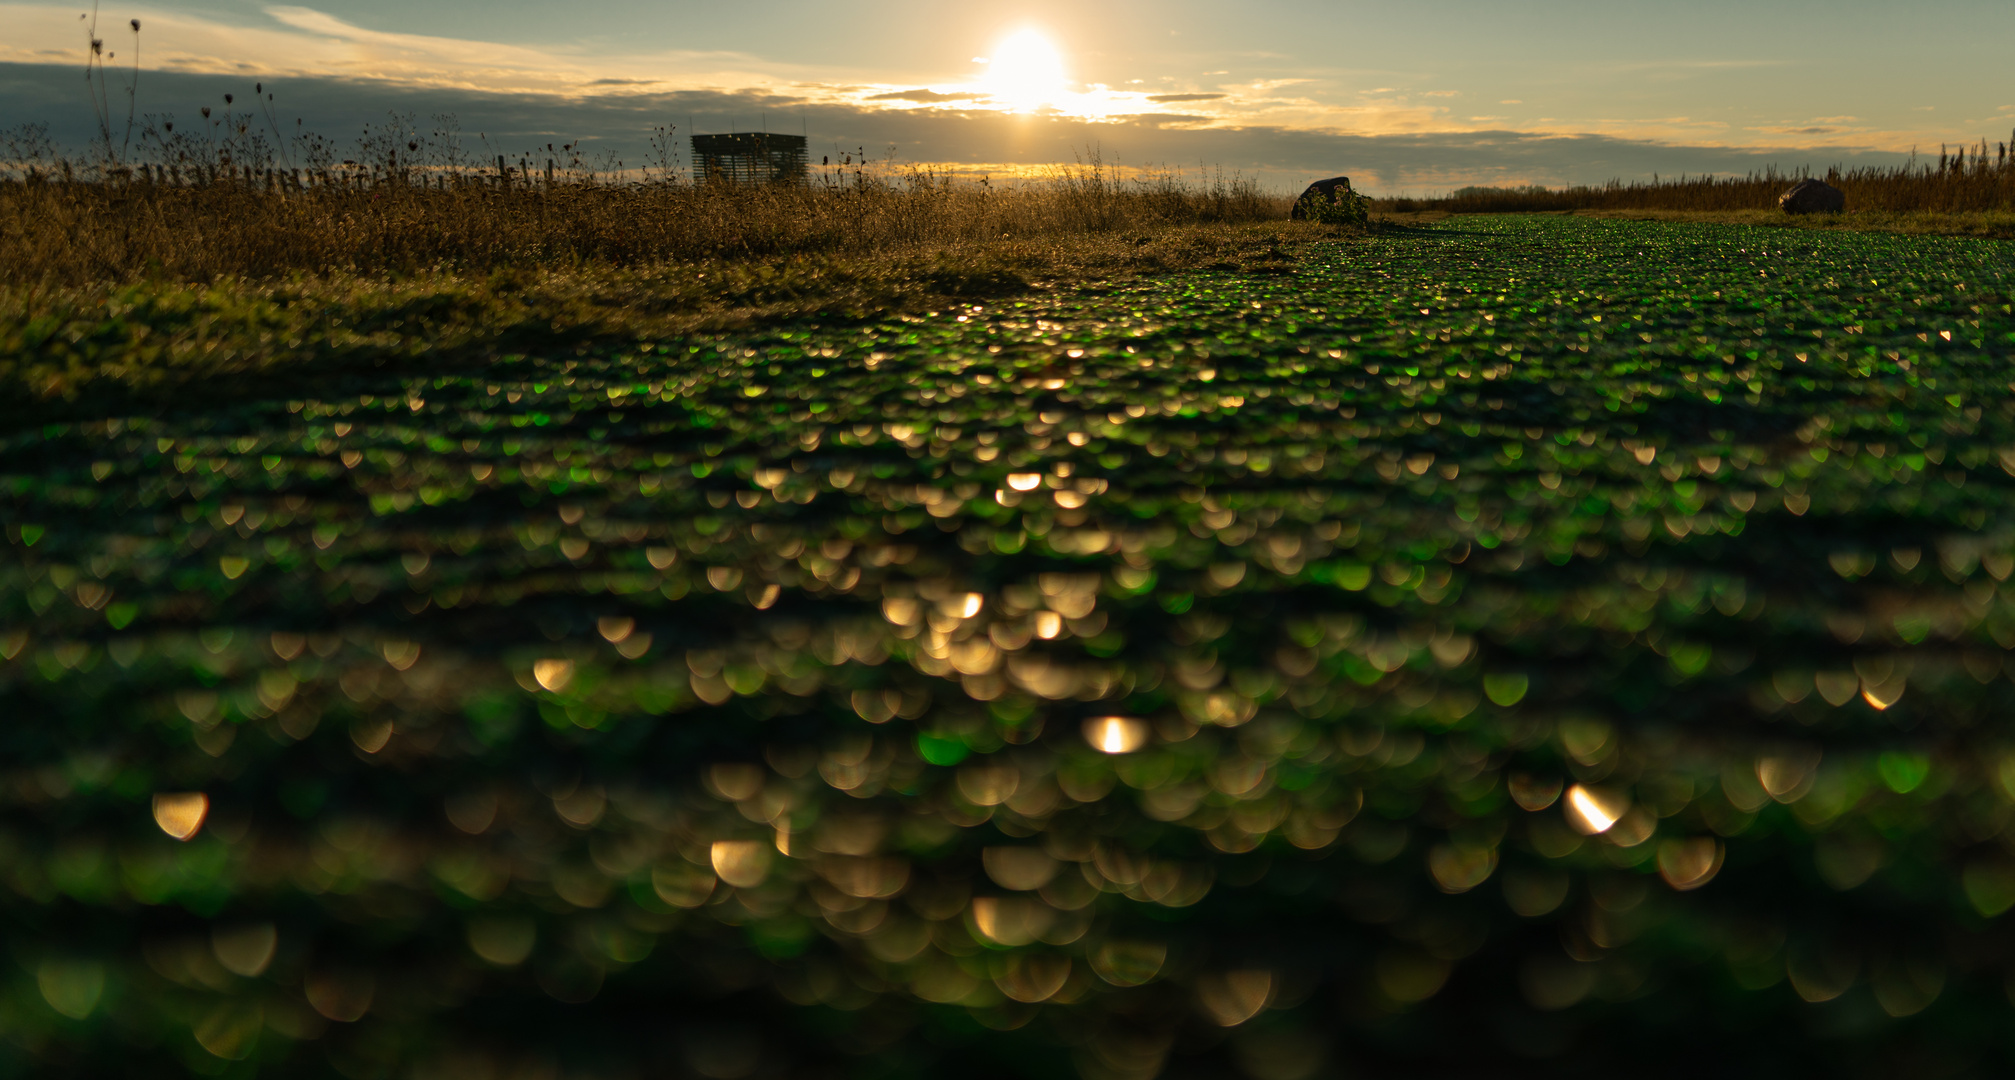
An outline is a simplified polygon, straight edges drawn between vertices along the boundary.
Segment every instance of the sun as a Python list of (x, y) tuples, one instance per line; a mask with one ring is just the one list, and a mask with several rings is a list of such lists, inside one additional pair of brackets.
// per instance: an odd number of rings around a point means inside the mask
[(1061, 53), (1052, 42), (1038, 31), (1027, 29), (1015, 33), (999, 43), (988, 60), (983, 86), (1014, 112), (1028, 112), (1047, 104), (1053, 104), (1069, 91)]

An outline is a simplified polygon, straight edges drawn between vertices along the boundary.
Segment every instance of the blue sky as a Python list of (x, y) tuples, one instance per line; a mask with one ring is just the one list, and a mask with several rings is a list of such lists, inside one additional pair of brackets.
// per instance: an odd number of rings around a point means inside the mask
[[(345, 100), (364, 111), (386, 103), (425, 115), (450, 107), (527, 139), (573, 121), (571, 136), (636, 156), (649, 117), (703, 129), (728, 126), (815, 127), (814, 144), (894, 146), (900, 159), (1006, 171), (1065, 159), (1088, 143), (1127, 163), (1221, 164), (1288, 186), (1302, 174), (1355, 170), (1370, 189), (1424, 191), (1466, 183), (1584, 182), (1650, 174), (1889, 162), (1914, 147), (2010, 137), (2015, 97), (2005, 52), (2015, 37), (2015, 4), (1944, 0), (1913, 4), (1608, 0), (1412, 0), (1408, 4), (1165, 0), (974, 5), (895, 0), (751, 0), (742, 4), (482, 0), (339, 0), (293, 5), (218, 1), (100, 6), (102, 27), (142, 19), (140, 58), (152, 81), (148, 104), (189, 113), (216, 80), (260, 78), (306, 90), (334, 125)], [(82, 56), (78, 5), (0, 4), (0, 126), (36, 119), (69, 122), (61, 69)], [(104, 33), (119, 63), (131, 58), (130, 33)]]

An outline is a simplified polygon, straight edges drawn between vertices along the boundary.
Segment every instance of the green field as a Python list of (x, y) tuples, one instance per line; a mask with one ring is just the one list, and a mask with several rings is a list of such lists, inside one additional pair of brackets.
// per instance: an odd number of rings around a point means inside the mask
[(1632, 1062), (1734, 1075), (1992, 1076), (2015, 1067), (2007, 974), (2015, 969), (2015, 747), (2007, 647), (2015, 645), (2015, 408), (2010, 401), (2015, 247), (1996, 241), (1558, 218), (1464, 218), (1314, 245), (1296, 269), (1042, 290), (888, 321), (807, 320), (621, 348), (506, 357), (488, 368), (296, 374), (145, 410), (13, 428), (0, 437), (7, 559), (0, 567), (0, 1073), (405, 1078), (852, 1077), (1469, 1076), (1482, 1067), (1608, 1074)]

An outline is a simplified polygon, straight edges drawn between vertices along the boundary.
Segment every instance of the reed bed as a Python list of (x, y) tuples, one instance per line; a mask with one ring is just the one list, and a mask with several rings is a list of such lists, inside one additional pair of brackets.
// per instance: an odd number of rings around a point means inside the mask
[(375, 169), (353, 166), (311, 170), (241, 166), (135, 167), (84, 177), (77, 168), (23, 169), (0, 183), (0, 243), (11, 255), (0, 267), (0, 283), (77, 285), (150, 279), (192, 282), (334, 272), (375, 273), (641, 267), (670, 263), (808, 255), (850, 257), (925, 251), (971, 254), (1034, 240), (1157, 232), (1171, 226), (1244, 224), (1285, 218), (1291, 202), (1242, 177), (1219, 174), (1196, 183), (1172, 173), (1130, 179), (1093, 158), (1038, 179), (1002, 184), (958, 180), (927, 169), (835, 169), (801, 186), (695, 184), (674, 179), (626, 180), (575, 170), (407, 168), (394, 159)]
[[(1435, 198), (1401, 198), (1377, 201), (1373, 209), (1389, 213), (1514, 213), (1600, 211), (1734, 212), (1775, 208), (1779, 196), (1794, 183), (1813, 174), (1803, 171), (1787, 173), (1771, 168), (1741, 177), (1688, 176), (1557, 189), (1469, 187)], [(1935, 163), (1927, 159), (1891, 168), (1870, 167), (1826, 172), (1822, 178), (1845, 193), (1850, 214), (1864, 212), (1893, 214), (2015, 212), (2015, 161), (2006, 142), (1991, 147), (1985, 140), (1972, 147), (1942, 148)]]

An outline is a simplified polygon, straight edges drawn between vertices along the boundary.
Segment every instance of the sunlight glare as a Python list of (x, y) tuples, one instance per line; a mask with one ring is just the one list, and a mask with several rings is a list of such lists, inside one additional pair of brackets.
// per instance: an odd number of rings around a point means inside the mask
[(1130, 753), (1140, 748), (1147, 741), (1147, 725), (1137, 718), (1121, 716), (1106, 716), (1086, 720), (1083, 726), (1087, 742), (1101, 752), (1114, 755)]
[(1568, 790), (1566, 802), (1568, 819), (1575, 829), (1585, 835), (1595, 835), (1605, 832), (1615, 825), (1629, 809), (1629, 800), (1618, 793), (1593, 789), (1577, 784)]
[(1000, 43), (989, 58), (983, 82), (986, 88), (1014, 111), (1027, 112), (1060, 99), (1067, 91), (1062, 56), (1055, 46), (1040, 32), (1030, 29), (1017, 32)]

